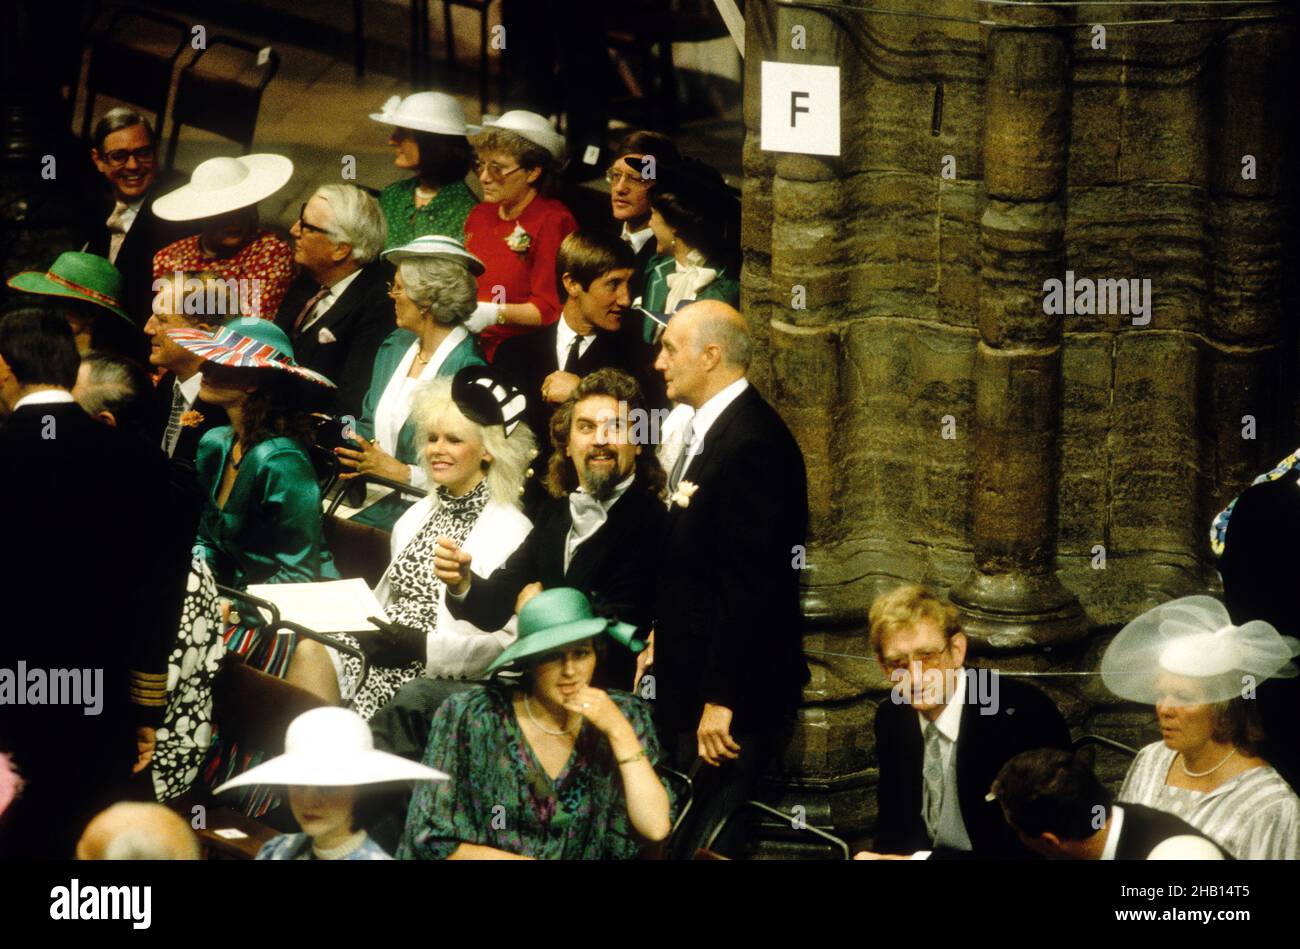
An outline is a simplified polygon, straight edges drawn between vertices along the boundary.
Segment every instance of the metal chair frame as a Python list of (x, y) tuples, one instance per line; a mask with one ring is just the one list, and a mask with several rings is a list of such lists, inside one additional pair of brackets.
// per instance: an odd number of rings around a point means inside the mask
[[(706, 841), (703, 849), (713, 851), (714, 844), (734, 818), (744, 810), (751, 809), (775, 818), (785, 824), (790, 825), (790, 815), (759, 801), (749, 800), (737, 805), (715, 828)], [(795, 830), (815, 836), (839, 849), (844, 860), (851, 860), (850, 846), (842, 839), (813, 825), (809, 824)]]
[[(102, 34), (95, 39), (87, 67), (85, 83), (86, 93), (81, 133), (82, 140), (89, 141), (96, 98), (105, 95), (139, 106), (156, 115), (155, 133), (157, 142), (161, 143), (174, 66), (185, 46), (190, 29), (186, 23), (173, 17), (132, 6), (122, 6), (111, 16)], [(135, 17), (178, 30), (180, 36), (170, 54), (164, 56), (133, 46), (113, 34), (117, 26), (125, 17)], [(134, 69), (120, 70), (113, 68), (133, 61)]]
[[(200, 128), (237, 142), (246, 153), (252, 148), (262, 96), (266, 87), (278, 71), (279, 55), (272, 47), (261, 47), (234, 38), (218, 35), (209, 38), (206, 47), (199, 50), (179, 72), (176, 95), (172, 105), (167, 167), (174, 167), (180, 129), (184, 125)], [(225, 47), (259, 55), (265, 48), (269, 54), (265, 63), (257, 63), (262, 75), (256, 85), (249, 85), (230, 79), (202, 76), (196, 70), (197, 65), (208, 52), (217, 47)], [(230, 129), (236, 122), (207, 124), (194, 120), (205, 111), (205, 105), (219, 103), (229, 111), (239, 109), (244, 113), (240, 125), (247, 125), (246, 131)]]

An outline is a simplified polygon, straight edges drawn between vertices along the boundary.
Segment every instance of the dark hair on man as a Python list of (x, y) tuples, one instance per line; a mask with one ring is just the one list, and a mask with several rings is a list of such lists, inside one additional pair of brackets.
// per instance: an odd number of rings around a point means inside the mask
[(441, 187), (464, 179), (470, 168), (473, 151), (465, 136), (448, 135), (411, 130), (419, 152), (420, 176)]
[(681, 161), (681, 157), (676, 145), (671, 138), (659, 132), (644, 130), (636, 130), (624, 136), (617, 144), (612, 154), (616, 160), (629, 155), (653, 155), (657, 166)]
[(1019, 753), (1004, 764), (993, 785), (993, 792), (1014, 827), (1031, 839), (1050, 832), (1061, 840), (1078, 841), (1086, 839), (1098, 831), (1097, 816), (1108, 817), (1113, 797), (1087, 764), (1076, 755), (1057, 749), (1040, 749)]
[[(635, 424), (637, 417), (649, 419), (645, 397), (639, 384), (633, 376), (619, 369), (603, 368), (582, 377), (569, 398), (553, 412), (550, 422), (550, 438), (553, 447), (543, 485), (553, 497), (562, 498), (578, 488), (579, 484), (576, 468), (566, 453), (568, 447), (574, 412), (577, 403), (591, 396), (607, 396), (626, 405), (630, 424)], [(636, 484), (655, 497), (661, 494), (667, 477), (652, 446), (647, 445), (636, 457)]]
[(148, 427), (151, 405), (150, 396), (153, 386), (148, 373), (141, 364), (115, 353), (92, 351), (82, 356), (82, 365), (87, 368), (86, 384), (78, 391), (78, 402), (89, 415), (95, 416), (104, 411), (111, 413), (118, 428), (132, 430), (143, 434)]
[(580, 230), (570, 233), (562, 242), (556, 255), (556, 284), (561, 303), (567, 302), (568, 297), (563, 278), (566, 273), (580, 284), (584, 292), (589, 289), (593, 281), (615, 269), (636, 269), (636, 258), (631, 246), (618, 237), (601, 232)]
[(60, 310), (50, 306), (28, 305), (0, 317), (0, 354), (20, 386), (55, 386), (70, 390), (76, 382), (79, 358), (72, 332)]
[(150, 141), (156, 144), (156, 138), (152, 125), (137, 111), (128, 107), (115, 107), (106, 112), (95, 125), (92, 134), (92, 141), (95, 149), (102, 152), (105, 139), (114, 132), (137, 125), (144, 125), (149, 135)]

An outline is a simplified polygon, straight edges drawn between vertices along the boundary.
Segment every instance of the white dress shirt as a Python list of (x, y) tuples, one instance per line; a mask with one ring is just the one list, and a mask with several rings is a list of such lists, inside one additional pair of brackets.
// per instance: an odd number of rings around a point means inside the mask
[[(689, 420), (692, 433), (691, 452), (682, 471), (682, 479), (685, 480), (688, 472), (696, 457), (700, 454), (706, 434), (719, 417), (750, 385), (743, 376), (716, 393), (693, 413), (689, 414), (689, 406), (686, 412), (677, 413), (680, 406), (670, 413), (671, 429), (666, 423), (665, 440), (670, 436), (678, 434), (678, 424), (684, 428)], [(667, 470), (671, 471), (678, 453), (684, 449), (684, 440), (679, 440), (677, 451), (673, 452), (672, 459), (660, 459), (669, 463)], [(673, 414), (679, 417), (673, 419)]]
[[(959, 738), (962, 714), (967, 688), (967, 670), (962, 668), (956, 678), (953, 693), (943, 711), (934, 722), (940, 733), (939, 747), (942, 760), (944, 789), (942, 806), (938, 819), (934, 844), (959, 850), (970, 851), (972, 847), (961, 812), (957, 780), (955, 747)], [(931, 720), (917, 713), (917, 721), (924, 741), (925, 730)], [(914, 855), (914, 859), (928, 857), (930, 851), (921, 851)]]
[(1107, 840), (1100, 858), (1102, 860), (1115, 860), (1124, 818), (1124, 812), (1122, 806), (1116, 804), (1111, 807), (1110, 825), (1107, 832)]
[[(569, 325), (566, 318), (562, 314), (557, 323), (557, 340), (556, 344), (557, 368), (563, 370), (566, 362), (570, 346), (575, 338), (579, 338), (577, 333)], [(578, 347), (578, 357), (583, 356), (595, 339), (595, 332), (582, 337)]]
[(653, 229), (648, 226), (640, 230), (634, 232), (630, 230), (626, 221), (625, 221), (622, 228), (621, 239), (628, 243), (632, 248), (635, 254), (639, 254), (646, 243), (654, 237)]
[(47, 389), (34, 392), (20, 398), (13, 406), (13, 412), (26, 405), (49, 404), (62, 404), (75, 402), (74, 398), (67, 389)]
[[(416, 378), (410, 378), (408, 374), (420, 349), (420, 339), (414, 340), (393, 373), (376, 407), (374, 422), (375, 439), (385, 452), (395, 457), (400, 433), (410, 415), (414, 394), (419, 385), (436, 377), (441, 366), (449, 356), (468, 336), (468, 331), (459, 324), (448, 333)], [(412, 486), (429, 489), (429, 478), (420, 463), (409, 464)]]
[(313, 311), (304, 321), (298, 332), (304, 332), (312, 325), (321, 319), (338, 300), (354, 280), (358, 277), (361, 272), (359, 268), (336, 282), (329, 288), (329, 292), (317, 302)]

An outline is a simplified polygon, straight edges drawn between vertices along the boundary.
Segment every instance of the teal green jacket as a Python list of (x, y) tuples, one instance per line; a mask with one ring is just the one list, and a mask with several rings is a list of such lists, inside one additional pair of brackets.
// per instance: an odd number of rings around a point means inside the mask
[[(355, 428), (360, 435), (368, 440), (375, 438), (375, 414), (384, 392), (411, 344), (416, 338), (415, 334), (403, 329), (396, 329), (382, 343), (376, 355), (371, 383), (362, 403), (362, 415)], [(475, 338), (469, 334), (446, 358), (436, 372), (437, 376), (450, 377), (467, 365), (487, 365)], [(405, 464), (416, 465), (419, 461), (415, 440), (415, 423), (409, 417), (400, 430), (395, 458)]]
[(248, 584), (302, 582), (339, 578), (339, 574), (323, 542), (321, 497), (313, 467), (304, 449), (291, 437), (274, 437), (261, 442), (244, 456), (225, 508), (217, 508), (215, 498), (233, 441), (233, 429), (228, 425), (212, 429), (201, 438), (196, 457), (197, 477), (206, 497), (199, 523), (196, 551), (208, 562), (218, 582), (243, 590)]
[[(664, 313), (668, 294), (667, 275), (675, 272), (676, 267), (675, 258), (671, 255), (655, 255), (646, 263), (646, 279), (642, 299), (643, 308), (654, 313)], [(727, 268), (721, 268), (712, 282), (699, 291), (697, 299), (721, 300), (733, 306), (739, 306), (740, 283), (728, 273)]]

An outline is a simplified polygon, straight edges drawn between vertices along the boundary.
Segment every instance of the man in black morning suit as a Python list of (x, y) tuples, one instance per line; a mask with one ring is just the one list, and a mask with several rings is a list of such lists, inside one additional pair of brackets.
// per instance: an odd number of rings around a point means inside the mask
[(25, 790), (0, 819), (0, 857), (71, 857), (80, 829), (102, 807), (131, 795), (132, 767), (137, 761), (136, 728), (143, 718), (132, 703), (132, 695), (156, 698), (158, 676), (138, 677), (141, 657), (162, 639), (161, 612), (141, 602), (141, 590), (157, 593), (153, 545), (159, 529), (158, 499), (166, 495), (164, 466), (137, 466), (140, 455), (121, 432), (92, 420), (71, 398), (79, 361), (71, 332), (57, 309), (27, 308), (0, 318), (0, 399), (12, 412), (0, 428), (0, 494), (5, 506), (4, 540), (9, 554), (0, 575), (0, 596), (7, 614), (0, 632), (0, 677), (15, 677), (25, 667), (29, 686), (32, 670), (91, 670), (79, 677), (80, 704), (17, 704), (11, 693), (0, 708), (0, 751), (7, 752), (26, 782)]
[(161, 221), (152, 212), (153, 199), (186, 183), (183, 175), (160, 169), (154, 132), (148, 122), (132, 109), (120, 107), (110, 110), (94, 127), (91, 157), (110, 188), (87, 204), (86, 251), (110, 259), (122, 275), (121, 306), (137, 326), (143, 326), (151, 311), (153, 299), (153, 257), (158, 250), (195, 232), (190, 223)]
[[(596, 609), (648, 631), (653, 605), (658, 544), (667, 512), (659, 495), (665, 478), (652, 447), (634, 444), (626, 427), (620, 424), (620, 401), (628, 412), (645, 406), (638, 384), (630, 375), (614, 369), (602, 369), (584, 377), (555, 417), (556, 440), (545, 484), (551, 497), (539, 508), (532, 532), (508, 560), (488, 577), (471, 576), (470, 555), (451, 544), (439, 548), (434, 572), (449, 585), (448, 607), (453, 616), (470, 621), (481, 629), (501, 629), (538, 583), (544, 589), (560, 586), (575, 587), (590, 596)], [(598, 663), (597, 676), (601, 687), (629, 690), (635, 668), (630, 653), (612, 645)]]
[(1158, 845), (1173, 838), (1194, 838), (1193, 846), (1199, 845), (1197, 859), (1227, 858), (1221, 849), (1186, 821), (1169, 813), (1133, 803), (1116, 804), (1109, 790), (1101, 783), (1088, 765), (1077, 756), (1055, 748), (1021, 752), (1002, 766), (989, 794), (999, 804), (1006, 821), (1027, 848), (1048, 859), (1145, 860)]
[(347, 183), (321, 186), (302, 209), (290, 232), (294, 240), (294, 259), (303, 272), (285, 296), (274, 321), (290, 336), (296, 362), (326, 376), (339, 387), (335, 390), (320, 389), (319, 401), (305, 408), (360, 419), (363, 398), (371, 382), (376, 353), (386, 337), (396, 330), (394, 305), (387, 288), (393, 277), (393, 267), (378, 257), (385, 244), (386, 225), (376, 200), (362, 189)]
[(553, 411), (571, 395), (582, 376), (607, 366), (620, 369), (635, 376), (652, 407), (663, 406), (662, 383), (650, 369), (650, 348), (640, 340), (639, 329), (624, 319), (630, 305), (629, 282), (634, 272), (635, 258), (630, 246), (617, 238), (594, 231), (578, 231), (566, 236), (557, 254), (557, 287), (563, 307), (560, 319), (550, 326), (505, 341), (497, 351), (493, 363), (524, 393), (528, 401), (526, 420), (541, 447), (549, 444), (548, 422)]
[(887, 855), (934, 851), (937, 856), (955, 856), (964, 852), (983, 857), (1019, 858), (1029, 856), (987, 795), (1000, 767), (1017, 753), (1036, 748), (1069, 748), (1069, 731), (1055, 704), (1037, 689), (991, 670), (964, 667), (967, 645), (955, 608), (919, 586), (909, 583), (877, 598), (870, 611), (870, 644), (881, 666), (894, 684), (891, 695), (878, 706), (874, 725), (878, 768), (878, 819), (874, 850)]
[(801, 450), (779, 415), (744, 378), (753, 349), (747, 325), (737, 310), (719, 301), (700, 301), (678, 311), (668, 324), (656, 366), (664, 373), (669, 398), (695, 409), (683, 448), (672, 464), (667, 487), (671, 504), (660, 549), (653, 645), (637, 658), (640, 670), (652, 665), (656, 722), (668, 754), (680, 770), (690, 768), (697, 758), (694, 808), (677, 837), (676, 856), (690, 856), (732, 806), (746, 799), (763, 765), (780, 750), (809, 675), (802, 649), (798, 559), (806, 540), (808, 518), (806, 475)]

